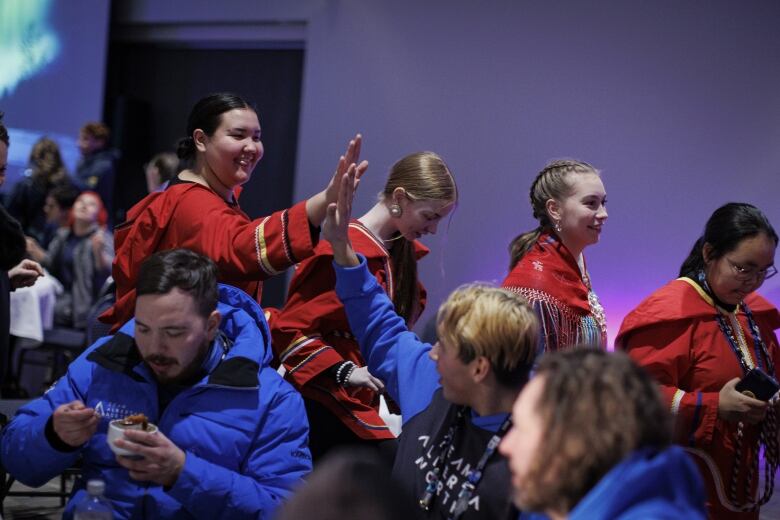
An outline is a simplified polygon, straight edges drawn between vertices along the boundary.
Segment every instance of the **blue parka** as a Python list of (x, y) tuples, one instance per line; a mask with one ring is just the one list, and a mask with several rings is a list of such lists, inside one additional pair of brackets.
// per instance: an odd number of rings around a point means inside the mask
[[(220, 344), (211, 348), (230, 348), (201, 381), (177, 394), (160, 415), (156, 380), (140, 356), (134, 340), (134, 320), (124, 325), (116, 335), (99, 340), (72, 363), (67, 372), (45, 395), (20, 409), (2, 435), (2, 465), (22, 484), (40, 486), (83, 457), (83, 476), (79, 480), (63, 517), (70, 518), (74, 506), (85, 494), (85, 482), (93, 477), (106, 480), (106, 495), (112, 502), (117, 518), (267, 518), (311, 469), (306, 415), (300, 395), (268, 365), (272, 355), (268, 327), (261, 308), (249, 296), (235, 288), (221, 285), (218, 309), (222, 316)], [(185, 464), (175, 484), (167, 489), (152, 483), (134, 481), (117, 462), (105, 439), (109, 421), (135, 413), (145, 413), (173, 443), (186, 452)], [(102, 417), (97, 431), (85, 445), (73, 451), (60, 451), (52, 445), (45, 431), (55, 408), (76, 399), (97, 410)]]
[[(682, 448), (673, 445), (664, 449), (644, 448), (631, 453), (621, 462), (609, 471), (568, 514), (568, 520), (675, 520), (679, 519), (694, 520), (706, 520), (704, 487), (698, 469)], [(519, 520), (545, 520), (548, 516), (540, 514), (521, 515)]]

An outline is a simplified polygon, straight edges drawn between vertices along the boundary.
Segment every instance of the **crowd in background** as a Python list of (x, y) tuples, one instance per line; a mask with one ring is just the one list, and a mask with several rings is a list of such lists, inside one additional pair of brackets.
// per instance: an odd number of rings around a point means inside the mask
[[(87, 328), (90, 312), (101, 296), (111, 289), (111, 266), (114, 257), (113, 236), (113, 218), (115, 175), (120, 152), (110, 146), (110, 130), (104, 123), (88, 122), (80, 128), (77, 143), (81, 156), (73, 173), (67, 170), (58, 143), (47, 137), (42, 137), (33, 144), (23, 175), (5, 194), (2, 204), (10, 216), (17, 221), (25, 238), (25, 258), (36, 263), (57, 282), (56, 302), (53, 311), (54, 326), (83, 331)], [(178, 160), (172, 152), (163, 152), (154, 156), (143, 168), (150, 192), (160, 189), (177, 173)], [(3, 349), (4, 374), (2, 380), (3, 398), (22, 397), (27, 393), (15, 378), (13, 349)]]
[[(472, 283), (454, 290), (436, 313), (436, 339), (426, 343), (409, 330), (426, 307), (426, 293), (416, 267), (429, 250), (418, 240), (454, 214), (460, 197), (454, 173), (435, 152), (412, 152), (394, 163), (372, 209), (358, 218), (352, 217), (352, 201), (368, 163), (361, 159), (362, 135), (352, 138), (321, 191), (287, 209), (253, 220), (240, 209), (236, 191), (249, 180), (264, 152), (256, 109), (234, 93), (205, 96), (193, 107), (176, 155), (159, 154), (144, 167), (149, 192), (111, 232), (115, 151), (108, 147), (108, 128), (95, 122), (83, 127), (78, 141), (83, 157), (73, 175), (66, 172), (55, 143), (44, 137), (33, 147), (28, 175), (11, 190), (3, 230), (17, 251), (3, 259), (4, 302), (9, 290), (31, 284), (45, 271), (63, 284), (55, 310), (55, 324), (80, 329), (110, 276), (115, 304), (100, 317), (113, 331), (85, 349), (46, 395), (23, 407), (3, 433), (1, 462), (20, 480), (40, 485), (80, 457), (84, 477), (75, 484), (74, 498), (85, 495), (87, 478), (103, 478), (119, 517), (150, 509), (170, 518), (192, 515), (263, 517), (277, 511), (281, 518), (578, 518), (755, 518), (772, 493), (779, 460), (777, 419), (780, 311), (755, 292), (773, 274), (778, 235), (761, 210), (747, 203), (727, 203), (714, 211), (674, 280), (648, 297), (624, 319), (613, 353), (607, 352), (606, 319), (585, 262), (585, 250), (598, 243), (607, 221), (607, 193), (598, 168), (581, 160), (557, 159), (544, 166), (530, 185), (529, 202), (538, 227), (518, 235), (509, 246), (509, 270), (501, 288)], [(262, 282), (296, 265), (284, 307), (261, 310)], [(115, 446), (106, 444), (107, 429), (125, 413), (145, 413), (158, 430), (128, 433)], [(381, 401), (403, 418), (400, 437), (393, 433), (380, 409)], [(760, 451), (766, 468), (764, 488), (758, 488)], [(346, 445), (354, 450), (347, 458), (334, 455)]]

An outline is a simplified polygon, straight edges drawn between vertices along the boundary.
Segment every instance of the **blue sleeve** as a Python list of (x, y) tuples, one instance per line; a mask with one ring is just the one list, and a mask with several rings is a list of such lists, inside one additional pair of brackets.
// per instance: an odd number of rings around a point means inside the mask
[[(86, 403), (88, 390), (92, 376), (93, 365), (87, 361), (85, 352), (70, 365), (66, 374), (59, 379), (44, 395), (19, 409), (13, 419), (3, 431), (0, 443), (0, 455), (3, 467), (17, 480), (30, 487), (39, 487), (60, 474), (77, 460), (82, 450), (68, 451), (60, 451), (51, 445), (45, 433), (46, 425), (56, 408), (64, 404), (77, 400)], [(103, 338), (99, 343), (107, 341)]]
[[(262, 391), (272, 396), (265, 409), (264, 419), (259, 423), (252, 449), (238, 472), (205, 460), (190, 452), (186, 453), (185, 465), (174, 486), (168, 490), (169, 494), (178, 501), (192, 514), (200, 518), (222, 519), (241, 518), (268, 518), (295, 489), (303, 483), (303, 477), (311, 471), (311, 459), (308, 447), (308, 424), (302, 399), (299, 393), (281, 379), (275, 371), (267, 369), (274, 374), (261, 381)], [(278, 384), (267, 379), (274, 376), (279, 379)]]
[(435, 362), (428, 357), (431, 345), (420, 341), (415, 334), (408, 330), (404, 321), (395, 311), (394, 305), (385, 292), (368, 270), (365, 258), (358, 254), (361, 262), (357, 267), (346, 268), (333, 263), (337, 278), (336, 291), (344, 306), (352, 332), (356, 336), (370, 372), (385, 383), (387, 391), (400, 407), (404, 423), (429, 406), (434, 392), (439, 386)]

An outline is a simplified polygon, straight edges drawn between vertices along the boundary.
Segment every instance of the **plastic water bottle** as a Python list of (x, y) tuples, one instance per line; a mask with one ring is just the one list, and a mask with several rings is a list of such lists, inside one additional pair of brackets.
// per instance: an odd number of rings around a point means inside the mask
[(113, 520), (113, 509), (109, 501), (103, 495), (105, 488), (105, 484), (104, 480), (95, 479), (87, 481), (87, 494), (76, 506), (74, 512), (74, 520)]

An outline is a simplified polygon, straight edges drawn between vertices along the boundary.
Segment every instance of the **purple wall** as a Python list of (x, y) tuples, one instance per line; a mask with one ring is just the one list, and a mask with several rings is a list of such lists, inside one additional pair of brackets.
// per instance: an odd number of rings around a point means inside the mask
[[(460, 185), (461, 202), (446, 236), (427, 241), (434, 253), (420, 266), (434, 309), (456, 285), (477, 279), (500, 281), (506, 272), (508, 242), (518, 233), (533, 227), (527, 192), (535, 173), (551, 158), (573, 155), (601, 167), (609, 196), (610, 217), (601, 242), (586, 251), (594, 285), (606, 308), (613, 340), (623, 315), (654, 289), (673, 277), (712, 210), (731, 199), (755, 203), (780, 227), (780, 30), (780, 3), (768, 0), (736, 2), (724, 0), (705, 2), (643, 1), (553, 2), (418, 0), (325, 2), (253, 2), (199, 3), (185, 9), (189, 20), (305, 22), (306, 58), (296, 196), (302, 199), (323, 186), (346, 140), (357, 130), (365, 134), (364, 156), (373, 164), (362, 186), (357, 211), (367, 210), (382, 185), (387, 168), (400, 156), (422, 148), (436, 151), (446, 158)], [(189, 2), (138, 0), (122, 14), (128, 21), (168, 21)], [(761, 292), (780, 305), (780, 279), (767, 282)]]
[[(362, 188), (363, 207), (380, 188), (385, 169), (399, 156), (417, 149), (434, 149), (446, 158), (457, 178), (463, 198), (445, 240), (428, 241), (435, 254), (421, 269), (432, 294), (432, 309), (458, 284), (476, 279), (500, 281), (506, 270), (508, 241), (521, 231), (534, 227), (526, 193), (535, 174), (551, 157), (579, 157), (601, 167), (609, 198), (609, 218), (601, 243), (585, 251), (595, 288), (607, 310), (612, 340), (624, 315), (654, 289), (673, 277), (713, 209), (730, 200), (748, 201), (760, 206), (780, 229), (780, 31), (780, 4), (771, 2), (586, 2), (516, 2), (466, 3), (456, 10), (450, 2), (409, 2), (340, 3), (310, 21), (298, 189), (300, 198), (318, 187), (343, 139), (356, 129), (366, 134), (365, 156), (374, 164)], [(773, 278), (762, 291), (780, 305), (780, 288)]]

